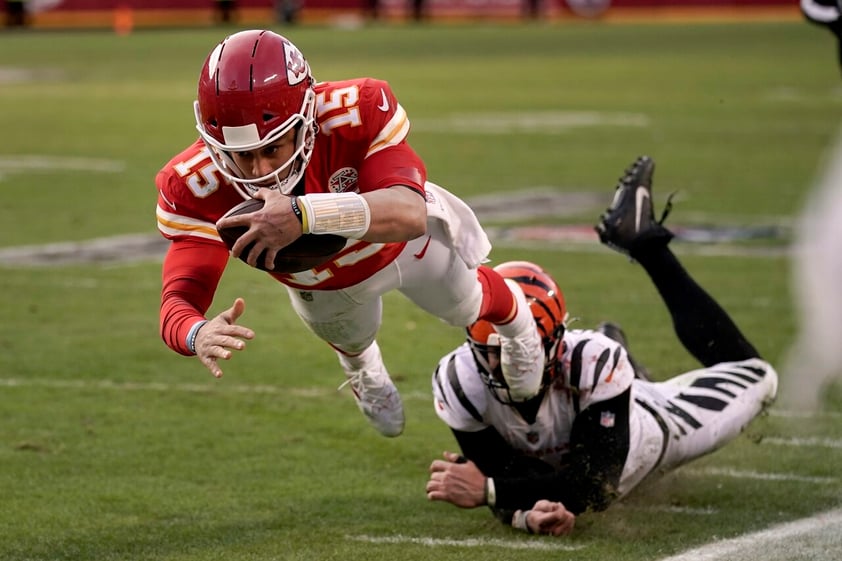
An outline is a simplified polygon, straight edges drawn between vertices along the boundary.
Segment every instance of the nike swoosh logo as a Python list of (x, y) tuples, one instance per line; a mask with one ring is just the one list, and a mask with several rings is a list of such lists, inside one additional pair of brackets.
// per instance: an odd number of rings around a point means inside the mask
[(413, 255), (416, 259), (420, 260), (424, 257), (429, 246), (431, 240), (431, 236), (428, 236), (428, 238), (425, 244), (421, 250)]
[(389, 109), (389, 103), (386, 95), (384, 90), (381, 88), (382, 103), (376, 107), (378, 108), (378, 109), (386, 113)]
[(172, 202), (167, 199), (163, 192), (159, 190), (160, 195), (163, 201), (169, 205), (172, 209), (172, 210), (176, 210), (176, 205)]
[(643, 216), (643, 208), (649, 195), (645, 187), (639, 186), (636, 191), (635, 229), (636, 233), (640, 231), (641, 223)]

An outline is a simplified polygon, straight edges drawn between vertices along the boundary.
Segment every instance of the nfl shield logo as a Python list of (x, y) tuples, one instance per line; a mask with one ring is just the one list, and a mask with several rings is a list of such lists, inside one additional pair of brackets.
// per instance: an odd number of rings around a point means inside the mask
[(614, 427), (615, 421), (615, 415), (610, 412), (605, 411), (601, 413), (600, 420), (600, 425), (606, 428), (610, 428)]

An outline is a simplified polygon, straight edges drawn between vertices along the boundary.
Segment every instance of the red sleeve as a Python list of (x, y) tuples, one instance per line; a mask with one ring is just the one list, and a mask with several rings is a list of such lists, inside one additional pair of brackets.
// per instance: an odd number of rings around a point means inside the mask
[(204, 315), (212, 303), (213, 297), (229, 257), (228, 251), (223, 244), (211, 243), (196, 239), (180, 239), (172, 243), (165, 257), (162, 272), (162, 286), (160, 316), (160, 333), (165, 343), (173, 350), (184, 355), (193, 355), (187, 346), (186, 338), (189, 330), (197, 322), (205, 319)]
[(366, 78), (359, 81), (360, 91), (359, 111), (363, 125), (359, 128), (349, 127), (343, 133), (363, 135), (368, 143), (366, 156), (359, 169), (359, 184), (361, 193), (396, 185), (406, 185), (425, 197), (424, 185), (427, 173), (424, 163), (408, 142), (408, 137), (411, 127), (407, 113), (400, 104), (390, 86), (387, 82), (372, 78)]
[(423, 197), (425, 196), (424, 184), (426, 180), (426, 171), (420, 158), (406, 142), (385, 149), (374, 154), (365, 159), (360, 170), (359, 183), (361, 193), (396, 185), (405, 185), (416, 191)]

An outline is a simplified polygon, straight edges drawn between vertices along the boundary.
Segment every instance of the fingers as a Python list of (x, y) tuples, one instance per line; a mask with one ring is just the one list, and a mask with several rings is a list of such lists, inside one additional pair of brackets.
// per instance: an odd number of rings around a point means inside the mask
[(239, 214), (221, 218), (216, 222), (216, 226), (221, 229), (244, 226), (247, 227), (250, 225), (250, 217), (252, 213), (247, 213), (245, 214)]
[(430, 473), (446, 471), (452, 464), (462, 464), (471, 463), (465, 457), (460, 454), (448, 451), (444, 451), (442, 455), (445, 460), (434, 460), (431, 464), (429, 469)]
[(549, 527), (545, 532), (542, 528), (542, 533), (555, 536), (565, 536), (569, 535), (573, 532), (575, 524), (575, 517), (572, 513), (566, 512), (566, 515), (559, 521)]
[(223, 375), (221, 368), (219, 368), (216, 358), (200, 358), (201, 361), (205, 366), (211, 373), (215, 378), (221, 378)]
[(430, 478), (426, 484), (425, 490), (428, 500), (446, 500), (446, 495), (443, 483), (444, 473), (442, 468), (446, 464), (436, 459), (430, 467)]
[(218, 364), (218, 360), (229, 360), (232, 356), (232, 350), (240, 351), (244, 349), (246, 345), (243, 339), (248, 340), (253, 339), (254, 331), (236, 323), (245, 311), (245, 301), (241, 298), (236, 298), (231, 307), (217, 315), (202, 326), (196, 335), (195, 346), (196, 353), (202, 363), (216, 378), (222, 377), (222, 371)]
[(461, 458), (464, 462), (464, 458), (459, 454), (452, 452), (447, 451), (443, 452), (443, 456), (447, 461), (455, 463), (464, 463), (459, 461)]
[(538, 500), (534, 505), (531, 510), (545, 512), (551, 512), (556, 510), (557, 506), (564, 506), (559, 503), (553, 502), (546, 500)]
[(277, 192), (277, 190), (273, 189), (264, 188), (260, 188), (253, 194), (253, 198), (262, 200), (267, 201), (272, 193)]
[(218, 359), (228, 360), (232, 357), (232, 353), (228, 347), (241, 351), (244, 347), (244, 343), (238, 339), (232, 337), (222, 338), (225, 344), (210, 344), (205, 341), (200, 350), (197, 346), (197, 353), (201, 361), (216, 379), (222, 377), (223, 373), (218, 364)]
[(434, 460), (431, 464), (429, 469), (430, 473), (444, 472), (452, 463), (440, 460)]
[(241, 326), (236, 323), (243, 314), (245, 310), (245, 300), (237, 297), (231, 307), (217, 316), (224, 324), (218, 327), (214, 325), (212, 327), (218, 336), (223, 336), (226, 338), (215, 342), (216, 345), (242, 350), (245, 346), (243, 342), (235, 338), (242, 338), (250, 340), (254, 338), (254, 332), (250, 329)]
[(264, 268), (269, 271), (274, 271), (274, 266), (275, 260), (280, 248), (267, 248), (265, 255), (264, 264)]
[(265, 201), (262, 209), (249, 213), (222, 218), (216, 223), (219, 228), (241, 227), (246, 230), (236, 241), (231, 248), (231, 256), (242, 259), (244, 251), (249, 250), (244, 260), (249, 266), (256, 267), (259, 259), (263, 268), (270, 271), (274, 270), (274, 264), (277, 253), (301, 235), (301, 222), (296, 218), (289, 201), (289, 197), (274, 189), (260, 188), (253, 197)]
[(227, 324), (232, 325), (236, 323), (239, 318), (245, 312), (245, 302), (243, 298), (236, 298), (231, 307), (223, 312), (219, 315)]
[(259, 234), (250, 229), (238, 238), (231, 248), (231, 255), (235, 258), (241, 258), (244, 251), (248, 250), (248, 254), (245, 259), (246, 263), (253, 267), (256, 265), (257, 258), (265, 248), (257, 239)]
[(562, 503), (543, 500), (538, 500), (529, 513), (527, 522), (533, 530), (537, 533), (548, 535), (559, 536), (569, 535), (572, 532), (575, 525), (575, 515), (566, 509)]

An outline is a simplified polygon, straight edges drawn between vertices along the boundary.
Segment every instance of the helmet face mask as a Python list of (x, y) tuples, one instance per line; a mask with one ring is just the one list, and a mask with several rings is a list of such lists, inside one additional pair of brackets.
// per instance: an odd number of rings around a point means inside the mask
[[(222, 175), (232, 182), (244, 198), (251, 198), (259, 188), (276, 188), (288, 195), (299, 182), (311, 158), (318, 128), (315, 119), (316, 96), (313, 88), (315, 83), (308, 64), (298, 49), (283, 36), (267, 31), (251, 30), (230, 35), (212, 51), (206, 60), (199, 78), (198, 96), (194, 109), (199, 134), (209, 149), (212, 160)], [(237, 165), (233, 153), (256, 151), (277, 141), (295, 129), (294, 148), (289, 158), (279, 164), (270, 172), (258, 177)]]
[[(566, 328), (567, 312), (562, 292), (552, 278), (536, 264), (523, 261), (514, 261), (501, 264), (493, 268), (505, 278), (515, 280), (523, 290), (541, 336), (545, 355), (545, 367), (540, 395), (555, 380), (560, 365), (558, 358), (562, 351), (563, 336)], [(486, 320), (479, 320), (467, 328), (467, 340), (483, 381), (497, 400), (504, 404), (512, 405), (517, 402), (512, 399), (500, 366), (500, 339), (493, 325)]]

